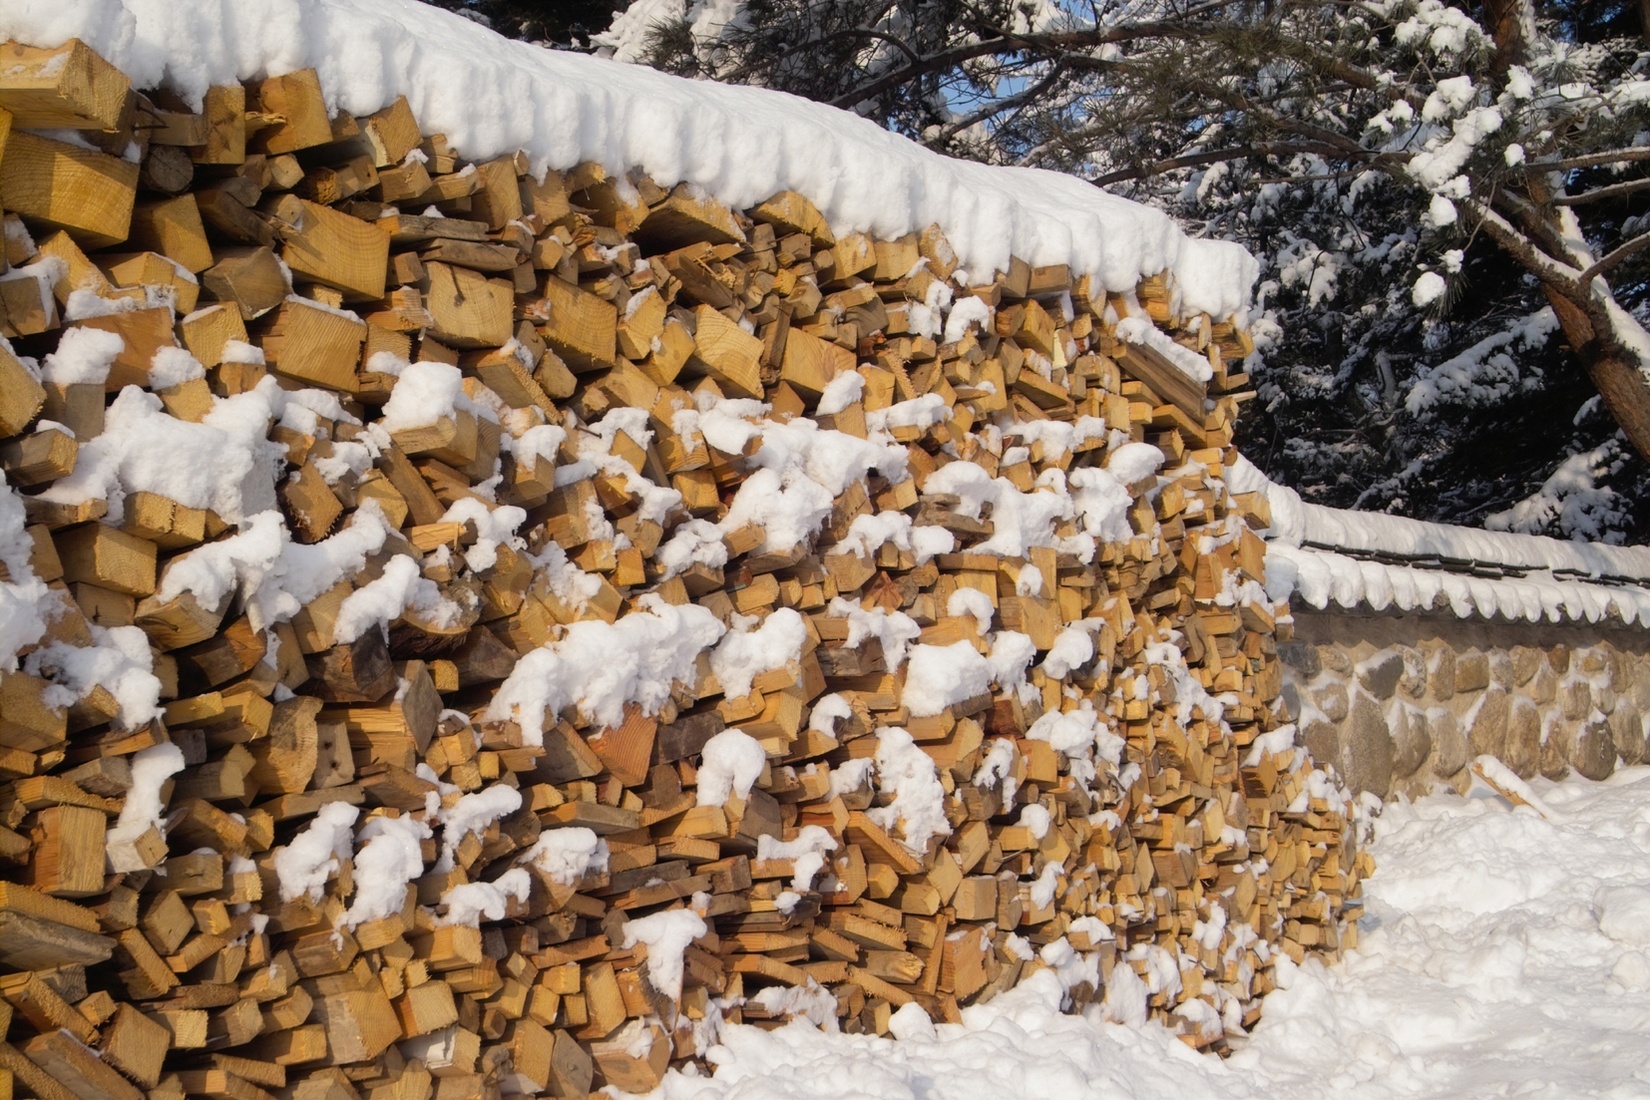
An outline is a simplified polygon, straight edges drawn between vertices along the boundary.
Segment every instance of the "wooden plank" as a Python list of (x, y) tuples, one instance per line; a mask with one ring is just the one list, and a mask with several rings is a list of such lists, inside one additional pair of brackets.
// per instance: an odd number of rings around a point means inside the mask
[(514, 294), (513, 285), (507, 280), (486, 277), (477, 271), (438, 262), (426, 262), (425, 302), (433, 322), (428, 332), (448, 346), (463, 348), (494, 347), (504, 344), (512, 338)]
[(1116, 350), (1115, 355), (1125, 372), (1144, 382), (1198, 425), (1202, 424), (1205, 414), (1206, 384), (1197, 382), (1167, 359), (1163, 354), (1143, 344), (1122, 343)]
[(46, 400), (45, 390), (8, 348), (0, 345), (0, 437), (16, 435), (22, 432), (40, 411)]
[(103, 861), (107, 818), (102, 810), (78, 806), (64, 805), (43, 808), (36, 814), (35, 845), (30, 862), (30, 884), (44, 893), (64, 897), (84, 897), (102, 893), (104, 889)]
[(81, 581), (134, 596), (146, 596), (155, 592), (157, 547), (153, 543), (101, 523), (73, 527), (54, 536), (54, 542), (68, 582)]
[(97, 1053), (65, 1032), (59, 1031), (32, 1039), (22, 1048), (25, 1055), (81, 1100), (144, 1100), (145, 1094), (123, 1078), (100, 1059)]
[(136, 204), (132, 214), (129, 237), (132, 244), (140, 248), (151, 249), (167, 257), (192, 274), (202, 272), (214, 263), (213, 253), (207, 239), (199, 208), (193, 194), (183, 194), (170, 199)]

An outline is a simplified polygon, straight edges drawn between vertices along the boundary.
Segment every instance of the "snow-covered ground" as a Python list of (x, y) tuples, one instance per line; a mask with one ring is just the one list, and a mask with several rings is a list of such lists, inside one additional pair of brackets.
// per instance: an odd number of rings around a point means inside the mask
[(1160, 1027), (1130, 1028), (1055, 1012), (1059, 986), (1048, 970), (990, 1004), (965, 1010), (965, 1024), (932, 1026), (905, 1017), (901, 1041), (825, 1034), (804, 1023), (769, 1032), (750, 1026), (730, 1027), (710, 1057), (717, 1067), (711, 1079), (671, 1074), (658, 1094), (664, 1100), (1054, 1100), (1179, 1097), (1334, 1098), (1483, 1097), (1650, 1098), (1650, 767), (1625, 769), (1605, 782), (1536, 783), (1537, 810), (1513, 806), (1486, 789), (1389, 804), (1376, 824), (1377, 873), (1367, 884), (1361, 948), (1337, 968), (1291, 968), (1266, 1002), (1262, 1022), (1227, 1060), (1194, 1053)]

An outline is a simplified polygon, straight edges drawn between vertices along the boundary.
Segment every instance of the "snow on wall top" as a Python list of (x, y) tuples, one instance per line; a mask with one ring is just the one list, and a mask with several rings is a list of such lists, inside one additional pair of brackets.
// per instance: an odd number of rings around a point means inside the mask
[(749, 207), (786, 188), (809, 196), (838, 232), (864, 231), (890, 239), (938, 222), (973, 276), (984, 281), (1016, 255), (1033, 265), (1069, 264), (1075, 274), (1095, 275), (1110, 292), (1128, 292), (1145, 276), (1170, 272), (1181, 312), (1225, 318), (1244, 309), (1258, 267), (1237, 244), (1187, 238), (1164, 213), (1117, 198), (1075, 178), (1041, 170), (992, 167), (944, 158), (854, 115), (782, 93), (684, 80), (641, 67), (509, 41), (470, 21), (413, 0), (7, 0), (0, 8), (0, 37), (49, 48), (77, 36), (126, 73), (138, 87), (169, 86), (196, 104), (209, 86), (315, 67), (331, 108), (366, 115), (405, 95), (425, 132), (443, 132), (459, 153), (477, 161), (522, 150), (538, 171), (596, 160), (615, 172), (641, 167), (663, 186), (690, 181), (737, 208)]
[[(1350, 512), (1307, 503), (1293, 490), (1276, 484), (1240, 455), (1226, 473), (1232, 493), (1263, 492), (1271, 509), (1271, 527), (1266, 530), (1268, 590), (1273, 599), (1297, 598), (1321, 610), (1331, 605), (1409, 611), (1447, 607), (1459, 617), (1562, 622), (1616, 620), (1650, 626), (1650, 589), (1638, 585), (1650, 584), (1650, 548), (1563, 541), (1546, 537), (1499, 533), (1378, 514)], [(1468, 575), (1465, 564), (1518, 571), (1523, 576), (1497, 577)], [(1377, 555), (1401, 561), (1366, 560), (1368, 555)]]

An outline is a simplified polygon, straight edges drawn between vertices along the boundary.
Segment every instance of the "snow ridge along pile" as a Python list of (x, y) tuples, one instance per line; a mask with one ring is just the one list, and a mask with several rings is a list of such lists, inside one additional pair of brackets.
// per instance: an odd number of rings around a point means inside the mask
[(1241, 455), (1230, 466), (1228, 482), (1253, 527), (1267, 539), (1268, 591), (1278, 600), (1297, 598), (1320, 610), (1330, 607), (1426, 612), (1447, 610), (1460, 619), (1504, 617), (1507, 621), (1650, 624), (1650, 550), (1638, 547), (1567, 541), (1540, 536), (1496, 532), (1330, 508), (1304, 502), (1295, 491), (1272, 482)]
[(698, 187), (512, 154), (475, 163), (420, 127), (406, 99), (328, 115), (326, 85), (309, 69), (237, 83), (133, 95), (121, 73), (76, 40), (53, 48), (0, 47), (0, 182), (8, 272), (0, 281), (0, 767), (5, 770), (0, 955), (18, 1010), (2, 1065), (41, 1095), (244, 1094), (461, 1096), (651, 1088), (669, 1063), (701, 1053), (721, 1021), (800, 1017), (879, 1034), (918, 1009), (940, 1020), (1041, 970), (1120, 1020), (1167, 1019), (1199, 1046), (1251, 1021), (1278, 954), (1336, 953), (1360, 875), (1342, 798), (1282, 725), (1275, 605), (1263, 591), (1263, 547), (1231, 504), (1224, 481), (1244, 334), (1154, 276), (1122, 292), (1061, 263), (968, 277), (939, 225), (885, 238), (835, 229), (808, 197), (786, 190), (732, 208)]

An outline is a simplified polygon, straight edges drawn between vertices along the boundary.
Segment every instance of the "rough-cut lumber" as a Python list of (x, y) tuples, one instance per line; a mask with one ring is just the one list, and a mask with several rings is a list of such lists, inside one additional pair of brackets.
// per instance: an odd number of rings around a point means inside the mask
[(155, 590), (157, 550), (152, 542), (100, 523), (79, 526), (57, 534), (54, 539), (66, 581), (81, 581), (134, 596), (147, 596)]
[(0, 154), (0, 207), (28, 218), (43, 227), (63, 229), (84, 245), (99, 248), (125, 241), (131, 223), (139, 166), (121, 159), (26, 132), (13, 127)]
[(184, 194), (171, 199), (137, 204), (132, 214), (130, 240), (141, 247), (151, 249), (167, 257), (192, 274), (201, 272), (212, 265), (214, 258), (194, 195)]
[(555, 276), (546, 276), (541, 288), (547, 314), (541, 332), (546, 343), (578, 370), (616, 365), (617, 314), (612, 304)]
[(12, 114), (15, 126), (31, 129), (115, 130), (121, 125), (131, 84), (125, 75), (78, 39), (73, 39), (51, 50), (14, 43), (0, 44), (0, 107)]
[(362, 347), (367, 337), (367, 326), (356, 317), (301, 298), (288, 296), (270, 316), (261, 345), (267, 363), (271, 370), (306, 383), (348, 392), (356, 388)]
[(758, 397), (763, 392), (759, 363), (762, 349), (760, 340), (744, 331), (708, 305), (702, 305), (695, 312), (696, 327), (694, 359), (734, 397)]
[(244, 322), (254, 320), (280, 305), (289, 292), (286, 277), (273, 250), (263, 246), (219, 249), (217, 261), (201, 271), (200, 282), (209, 293), (220, 301), (236, 308)]
[(22, 365), (13, 353), (0, 346), (0, 436), (11, 436), (21, 433), (34, 418), (45, 402), (46, 394), (42, 386)]
[(290, 153), (331, 142), (333, 135), (320, 83), (314, 69), (304, 69), (266, 79), (253, 88), (253, 102), (262, 122), (267, 124), (258, 132), (256, 144), (264, 152), (273, 154)]
[(266, 210), (283, 242), (281, 257), (297, 278), (310, 280), (341, 291), (347, 301), (374, 300), (384, 295), (390, 240), (380, 227), (322, 205), (290, 195), (282, 195)]
[(430, 335), (444, 344), (462, 348), (498, 347), (512, 338), (514, 292), (510, 283), (502, 279), (488, 278), (474, 269), (429, 261), (424, 265), (428, 281), (425, 291), (425, 302), (433, 322), (429, 329)]

